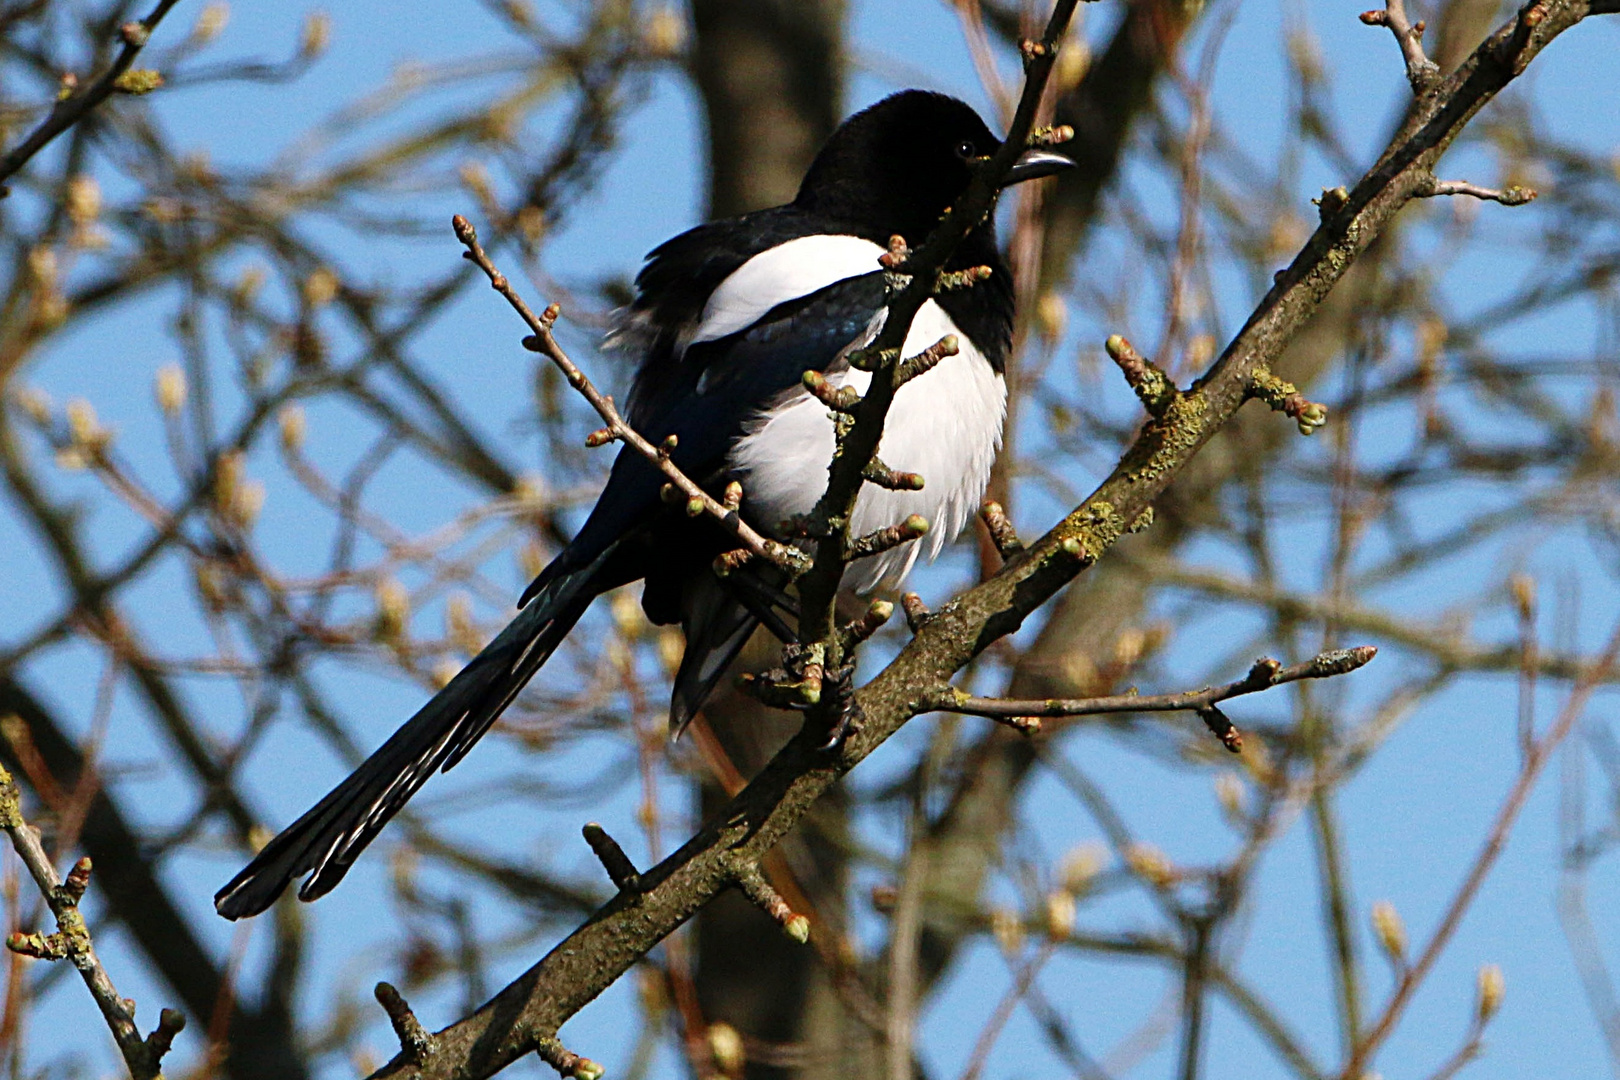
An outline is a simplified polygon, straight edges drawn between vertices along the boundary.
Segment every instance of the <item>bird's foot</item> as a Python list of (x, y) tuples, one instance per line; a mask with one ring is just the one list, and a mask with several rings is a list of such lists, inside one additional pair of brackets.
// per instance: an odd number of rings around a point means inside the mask
[(828, 704), (832, 721), (829, 725), (827, 739), (818, 749), (823, 753), (836, 754), (840, 752), (849, 736), (859, 731), (864, 722), (864, 714), (854, 697), (854, 664), (847, 664), (832, 672), (826, 673), (823, 678), (823, 695)]

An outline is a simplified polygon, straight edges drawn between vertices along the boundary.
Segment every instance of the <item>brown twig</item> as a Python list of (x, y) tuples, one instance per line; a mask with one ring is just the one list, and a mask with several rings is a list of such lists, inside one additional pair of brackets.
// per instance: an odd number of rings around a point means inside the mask
[(102, 1014), (134, 1079), (153, 1080), (161, 1075), (161, 1060), (185, 1025), (185, 1016), (173, 1009), (162, 1009), (158, 1026), (143, 1040), (135, 1022), (133, 1002), (120, 997), (96, 953), (79, 905), (90, 880), (91, 866), (89, 858), (81, 858), (65, 880), (60, 880), (35, 831), (25, 822), (20, 809), (20, 793), (10, 773), (0, 766), (0, 824), (43, 895), (59, 929), (50, 935), (14, 933), (5, 943), (12, 952), (50, 960), (67, 959), (78, 970)]
[(1525, 757), (1517, 779), (1502, 803), (1486, 839), (1447, 906), (1438, 925), (1415, 960), (1402, 974), (1377, 1018), (1353, 1046), (1339, 1075), (1340, 1080), (1355, 1080), (1363, 1075), (1374, 1053), (1388, 1037), (1411, 998), (1431, 970), (1455, 932), (1507, 842), (1511, 830), (1545, 764), (1577, 722), (1594, 690), (1602, 684), (1620, 656), (1620, 625), (1616, 626), (1597, 662), (1573, 687), (1558, 717)]
[(1524, 205), (1536, 199), (1539, 193), (1534, 189), (1514, 184), (1504, 189), (1493, 189), (1465, 181), (1441, 181), (1432, 177), (1416, 194), (1420, 197), (1466, 196), (1485, 201), (1493, 201), (1509, 207)]
[(1372, 645), (1323, 653), (1308, 661), (1285, 668), (1270, 658), (1259, 659), (1243, 678), (1221, 686), (1194, 691), (1153, 695), (1125, 694), (1075, 699), (1016, 700), (975, 697), (951, 689), (929, 699), (931, 708), (1004, 721), (1022, 721), (1026, 718), (1050, 718), (1155, 711), (1197, 711), (1231, 750), (1241, 749), (1241, 736), (1215, 708), (1220, 702), (1303, 679), (1327, 678), (1349, 673), (1368, 663), (1378, 652)]
[(469, 220), (456, 214), (452, 222), (457, 237), (467, 249), (464, 255), (487, 275), (493, 288), (504, 297), (533, 333), (524, 342), (525, 347), (542, 355), (556, 365), (572, 387), (582, 395), (608, 426), (592, 436), (593, 446), (620, 440), (658, 468), (698, 512), (710, 514), (754, 555), (764, 557), (794, 573), (808, 565), (803, 553), (760, 534), (743, 520), (737, 510), (712, 497), (670, 460), (669, 448), (656, 447), (625, 422), (611, 398), (601, 393), (561, 348), (551, 332), (561, 309), (554, 303), (537, 316), (485, 253)]
[(583, 836), (619, 891), (634, 891), (639, 885), (639, 875), (633, 863), (620, 846), (599, 824), (592, 822), (585, 825), (582, 830)]
[(1427, 28), (1423, 21), (1412, 23), (1407, 16), (1404, 0), (1386, 0), (1385, 10), (1370, 10), (1362, 13), (1359, 18), (1364, 24), (1388, 27), (1395, 37), (1402, 53), (1408, 79), (1414, 95), (1421, 95), (1431, 90), (1440, 80), (1440, 68), (1425, 54), (1421, 41), (1422, 33)]
[(3, 182), (17, 172), (36, 154), (59, 135), (77, 123), (113, 93), (125, 88), (126, 78), (136, 57), (148, 41), (153, 30), (178, 0), (161, 0), (143, 20), (124, 24), (118, 32), (123, 46), (107, 70), (87, 88), (70, 94), (58, 101), (44, 121), (19, 144), (0, 158), (0, 197), (5, 193)]

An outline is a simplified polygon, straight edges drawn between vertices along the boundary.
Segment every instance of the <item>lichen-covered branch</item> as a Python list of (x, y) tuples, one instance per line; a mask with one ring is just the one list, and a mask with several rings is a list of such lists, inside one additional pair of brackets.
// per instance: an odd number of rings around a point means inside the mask
[[(1149, 420), (1108, 479), (1077, 508), (989, 579), (933, 613), (906, 604), (917, 635), (885, 669), (853, 695), (863, 722), (832, 756), (820, 750), (818, 733), (803, 730), (688, 843), (642, 875), (640, 891), (618, 896), (486, 1005), (438, 1034), (440, 1050), (425, 1062), (396, 1059), (376, 1075), (395, 1077), (487, 1076), (553, 1039), (560, 1026), (717, 894), (736, 885), (736, 866), (757, 863), (833, 784), (928, 705), (923, 688), (941, 685), (992, 643), (1009, 634), (1138, 523), (1180, 472), (1253, 393), (1254, 375), (1268, 370), (1356, 259), (1431, 180), (1434, 166), (1471, 118), (1553, 39), (1593, 10), (1584, 0), (1539, 0), (1522, 8), (1451, 73), (1420, 93), (1377, 163), (1334, 206), (1290, 265), (1281, 272), (1242, 330), (1204, 375)], [(828, 642), (835, 631), (830, 602), (837, 580), (836, 555), (818, 562), (805, 577), (805, 641)], [(862, 426), (863, 439), (845, 443), (847, 457), (834, 463), (829, 493), (852, 501), (882, 426)], [(919, 306), (927, 291), (915, 283), (953, 231), (960, 237), (976, 212), (971, 195), (906, 265)], [(881, 416), (884, 380), (876, 379), (858, 409)], [(1029, 62), (1033, 78), (1044, 59), (1037, 54)], [(898, 306), (889, 325), (908, 323)]]

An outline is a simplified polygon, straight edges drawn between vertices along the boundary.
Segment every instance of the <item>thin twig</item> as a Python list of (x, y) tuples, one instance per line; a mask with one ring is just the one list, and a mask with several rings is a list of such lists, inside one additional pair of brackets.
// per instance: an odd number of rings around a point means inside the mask
[(130, 68), (138, 54), (148, 41), (152, 31), (178, 0), (161, 0), (143, 20), (126, 24), (119, 29), (123, 45), (112, 64), (92, 85), (57, 102), (47, 117), (24, 141), (0, 158), (0, 185), (20, 169), (37, 153), (59, 135), (74, 125), (119, 88), (119, 80)]
[(1378, 1018), (1355, 1045), (1339, 1075), (1341, 1080), (1355, 1080), (1363, 1075), (1372, 1056), (1389, 1035), (1408, 1003), (1451, 939), (1505, 845), (1510, 832), (1547, 760), (1578, 721), (1592, 692), (1601, 684), (1620, 654), (1620, 624), (1616, 626), (1599, 659), (1572, 689), (1560, 714), (1544, 736), (1535, 742), (1514, 784), (1499, 809), (1489, 834), (1423, 950), (1399, 979)]
[(929, 700), (930, 709), (980, 716), (998, 720), (1030, 717), (1049, 718), (1150, 711), (1192, 711), (1202, 713), (1227, 700), (1299, 680), (1333, 677), (1354, 671), (1369, 662), (1378, 652), (1373, 645), (1326, 652), (1308, 661), (1285, 668), (1270, 658), (1259, 659), (1243, 678), (1221, 686), (1192, 691), (1153, 695), (1124, 694), (1076, 699), (1043, 699), (1021, 700), (976, 697), (951, 689)]
[(0, 766), (0, 825), (8, 834), (17, 853), (29, 871), (56, 920), (57, 932), (49, 935), (14, 933), (6, 942), (12, 952), (48, 959), (67, 959), (78, 970), (102, 1014), (134, 1079), (149, 1080), (161, 1076), (161, 1061), (186, 1023), (184, 1015), (172, 1009), (162, 1009), (158, 1027), (144, 1040), (135, 1024), (133, 1001), (121, 998), (96, 953), (79, 905), (92, 873), (89, 858), (80, 859), (66, 881), (60, 880), (34, 829), (28, 825), (21, 814), (19, 790), (9, 772)]
[(1428, 58), (1422, 46), (1421, 37), (1426, 27), (1424, 21), (1413, 23), (1409, 21), (1403, 0), (1387, 0), (1384, 11), (1371, 10), (1361, 14), (1360, 20), (1367, 25), (1380, 25), (1389, 28), (1397, 40), (1402, 53), (1408, 79), (1415, 96), (1426, 93), (1438, 83), (1441, 73), (1438, 65)]
[(488, 257), (479, 242), (474, 228), (462, 215), (455, 215), (452, 222), (458, 238), (467, 249), (464, 255), (487, 275), (493, 288), (504, 297), (532, 331), (524, 346), (554, 362), (572, 387), (582, 395), (608, 426), (593, 438), (595, 446), (613, 440), (624, 442), (660, 470), (698, 512), (712, 516), (751, 552), (794, 572), (807, 565), (803, 553), (760, 534), (745, 522), (736, 508), (730, 507), (708, 494), (670, 459), (670, 447), (656, 447), (636, 431), (623, 418), (611, 398), (601, 393), (563, 351), (551, 332), (561, 309), (554, 303), (537, 316)]

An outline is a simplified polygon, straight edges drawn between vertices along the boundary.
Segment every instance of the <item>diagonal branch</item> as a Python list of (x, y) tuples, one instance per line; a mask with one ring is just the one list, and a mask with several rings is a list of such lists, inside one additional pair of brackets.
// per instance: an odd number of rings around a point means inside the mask
[(688, 502), (688, 513), (711, 515), (750, 551), (790, 570), (800, 569), (804, 561), (803, 553), (762, 535), (742, 520), (737, 505), (717, 500), (686, 475), (671, 459), (670, 452), (674, 447), (674, 435), (663, 448), (655, 446), (623, 419), (611, 397), (602, 394), (564, 352), (551, 332), (561, 309), (554, 303), (537, 316), (491, 261), (478, 240), (475, 229), (461, 214), (452, 218), (456, 235), (466, 248), (465, 256), (487, 275), (493, 288), (503, 296), (529, 327), (533, 335), (525, 339), (524, 346), (548, 358), (608, 425), (587, 438), (587, 445), (595, 447), (614, 441), (623, 441), (661, 471)]
[(60, 99), (46, 118), (26, 139), (0, 158), (0, 184), (19, 170), (36, 154), (59, 135), (77, 123), (114, 92), (122, 88), (121, 78), (128, 73), (136, 57), (148, 40), (152, 31), (178, 0), (161, 0), (142, 21), (126, 23), (119, 31), (123, 46), (111, 65), (89, 88)]
[[(423, 1063), (396, 1058), (377, 1077), (484, 1077), (549, 1042), (562, 1025), (715, 896), (736, 883), (736, 865), (762, 858), (834, 783), (926, 707), (916, 688), (938, 685), (1022, 622), (1114, 544), (1251, 395), (1254, 374), (1268, 369), (1350, 266), (1413, 197), (1464, 126), (1552, 40), (1589, 14), (1587, 0), (1538, 0), (1521, 10), (1414, 106), (1378, 161), (1319, 227), (1211, 369), (1146, 425), (1114, 471), (1080, 507), (987, 580), (920, 622), (916, 636), (882, 672), (853, 695), (864, 722), (834, 755), (819, 751), (817, 734), (803, 730), (688, 843), (642, 875), (642, 891), (617, 897), (483, 1007), (438, 1034), (439, 1052)], [(863, 460), (838, 466), (842, 490), (853, 491), (876, 439)], [(962, 220), (946, 221), (965, 235)], [(807, 609), (806, 622), (825, 618)], [(931, 237), (917, 257), (935, 248)]]

